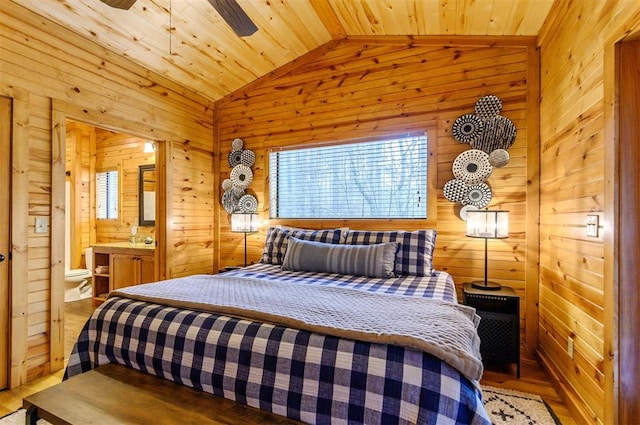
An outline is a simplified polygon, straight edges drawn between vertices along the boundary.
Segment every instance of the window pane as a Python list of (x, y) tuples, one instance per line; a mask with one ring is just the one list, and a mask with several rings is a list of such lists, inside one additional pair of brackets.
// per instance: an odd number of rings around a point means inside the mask
[(107, 172), (100, 172), (96, 173), (96, 219), (115, 219), (118, 215), (118, 171), (109, 171)]
[(427, 209), (427, 137), (423, 136), (407, 137), (371, 142), (324, 147), (290, 150), (270, 153), (270, 218), (425, 218)]

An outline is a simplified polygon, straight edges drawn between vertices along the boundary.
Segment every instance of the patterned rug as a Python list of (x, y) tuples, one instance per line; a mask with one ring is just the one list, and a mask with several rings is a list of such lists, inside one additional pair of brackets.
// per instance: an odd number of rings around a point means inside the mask
[[(16, 411), (0, 418), (0, 425), (25, 425), (25, 417), (26, 409), (20, 409)], [(50, 425), (50, 423), (45, 421), (41, 419), (37, 421), (37, 425)]]
[(544, 402), (540, 396), (534, 394), (521, 392), (513, 390), (497, 388), (489, 386), (483, 386), (483, 399), (486, 411), (495, 425), (507, 424), (514, 425), (561, 425), (561, 423), (548, 405)]

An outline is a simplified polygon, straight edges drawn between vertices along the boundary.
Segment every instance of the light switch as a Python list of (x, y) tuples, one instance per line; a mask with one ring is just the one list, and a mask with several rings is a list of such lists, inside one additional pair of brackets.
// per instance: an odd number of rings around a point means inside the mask
[(38, 234), (46, 234), (48, 231), (48, 217), (36, 217), (35, 220), (35, 233)]
[(598, 237), (599, 231), (599, 216), (597, 215), (587, 215), (586, 230), (586, 235), (590, 237)]

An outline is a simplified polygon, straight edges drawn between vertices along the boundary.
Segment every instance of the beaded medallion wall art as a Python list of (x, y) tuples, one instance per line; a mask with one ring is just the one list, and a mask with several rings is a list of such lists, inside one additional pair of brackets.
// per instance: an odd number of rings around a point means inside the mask
[(258, 202), (254, 195), (247, 193), (247, 190), (253, 180), (253, 173), (251, 169), (255, 162), (256, 157), (254, 151), (243, 149), (244, 145), (242, 139), (237, 138), (232, 141), (232, 149), (228, 156), (228, 163), (231, 168), (230, 177), (223, 180), (222, 185), (223, 192), (222, 199), (223, 208), (230, 214), (235, 213), (255, 213), (257, 210)]
[(514, 144), (516, 137), (516, 128), (512, 121), (499, 114), (502, 110), (502, 102), (496, 95), (488, 95), (479, 99), (475, 105), (475, 113), (463, 115), (456, 119), (452, 127), (453, 138), (460, 143), (470, 144), (470, 148), (457, 156), (453, 163), (453, 172), (454, 178), (446, 182), (443, 188), (443, 193), (446, 199), (452, 202), (461, 204), (460, 217), (466, 221), (466, 212), (470, 209), (486, 208), (492, 200), (493, 194), (487, 181), (495, 168), (505, 167), (511, 158), (507, 150)]

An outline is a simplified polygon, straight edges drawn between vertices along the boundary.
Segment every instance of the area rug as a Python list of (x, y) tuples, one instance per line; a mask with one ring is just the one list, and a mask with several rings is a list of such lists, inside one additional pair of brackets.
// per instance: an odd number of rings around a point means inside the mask
[(561, 423), (548, 405), (544, 402), (540, 396), (534, 394), (488, 386), (482, 386), (483, 398), (484, 406), (492, 421), (496, 425), (506, 424), (521, 425), (561, 425)]
[[(0, 425), (25, 425), (25, 419), (26, 409), (20, 409), (16, 411), (0, 418)], [(37, 425), (50, 425), (50, 423), (41, 419), (37, 421)]]

